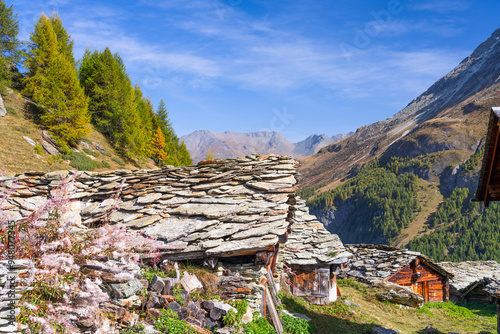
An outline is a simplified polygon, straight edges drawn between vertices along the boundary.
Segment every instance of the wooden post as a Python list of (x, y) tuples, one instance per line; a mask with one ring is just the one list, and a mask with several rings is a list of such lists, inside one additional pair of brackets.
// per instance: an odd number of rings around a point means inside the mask
[(500, 299), (496, 298), (495, 297), (497, 308), (497, 333), (500, 334)]
[(283, 327), (280, 319), (275, 306), (272, 299), (271, 294), (267, 286), (265, 288), (266, 302), (269, 313), (275, 329), (278, 334), (282, 334), (283, 332)]

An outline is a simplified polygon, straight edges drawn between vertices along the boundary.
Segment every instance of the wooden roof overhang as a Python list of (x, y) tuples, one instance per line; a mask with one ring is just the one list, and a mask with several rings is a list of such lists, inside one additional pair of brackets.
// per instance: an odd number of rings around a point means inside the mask
[(485, 150), (479, 179), (478, 188), (476, 194), (476, 200), (483, 202), (485, 207), (488, 207), (490, 201), (500, 201), (500, 166), (499, 161), (500, 149), (500, 145), (499, 141), (500, 137), (500, 107), (493, 107), (491, 111), (486, 140), (485, 145)]

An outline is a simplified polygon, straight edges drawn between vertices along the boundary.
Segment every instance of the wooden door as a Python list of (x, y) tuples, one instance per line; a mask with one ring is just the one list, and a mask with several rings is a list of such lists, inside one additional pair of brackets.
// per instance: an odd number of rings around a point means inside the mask
[(429, 300), (429, 283), (428, 281), (424, 281), (424, 282), (419, 283), (422, 284), (422, 294), (421, 294), (424, 298), (424, 302), (428, 302)]

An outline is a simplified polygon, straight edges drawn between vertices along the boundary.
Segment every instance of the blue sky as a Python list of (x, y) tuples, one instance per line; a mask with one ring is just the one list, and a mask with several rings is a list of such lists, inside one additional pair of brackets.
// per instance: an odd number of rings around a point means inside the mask
[(206, 129), (218, 132), (231, 131), (246, 132), (266, 130), (280, 131), (290, 141), (296, 142), (312, 134), (333, 135), (350, 131), (393, 115), (454, 67), (499, 27), (500, 0), (444, 0), (376, 0), (257, 1), (245, 0), (140, 0), (136, 1), (52, 0), (7, 0), (18, 12), (22, 38), (28, 38), (34, 23), (42, 12), (49, 14), (56, 9), (75, 42), (75, 56), (80, 59), (86, 47), (102, 50), (107, 46), (122, 56), (133, 83), (139, 83), (144, 93), (150, 96), (156, 107), (163, 98), (176, 131), (181, 136), (196, 130)]

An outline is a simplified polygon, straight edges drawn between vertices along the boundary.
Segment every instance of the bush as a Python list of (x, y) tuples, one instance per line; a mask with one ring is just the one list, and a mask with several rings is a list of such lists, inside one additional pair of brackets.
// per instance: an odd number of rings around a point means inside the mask
[(178, 320), (178, 314), (168, 308), (160, 310), (162, 313), (159, 318), (155, 324), (155, 328), (162, 333), (175, 334), (199, 334), (194, 328), (190, 326), (183, 320)]
[(67, 154), (63, 155), (63, 159), (68, 160), (70, 160), (70, 166), (76, 168), (81, 171), (92, 171), (97, 168), (101, 168), (102, 164), (91, 159), (88, 156), (81, 152), (72, 152), (71, 154)]
[(117, 163), (121, 166), (124, 166), (125, 164), (125, 162), (121, 159), (117, 157), (112, 157), (112, 160)]
[(17, 115), (17, 111), (13, 108), (9, 106), (10, 107), (6, 107), (7, 114), (8, 113), (13, 115)]
[(284, 330), (288, 333), (293, 334), (307, 334), (311, 333), (312, 329), (312, 327), (308, 322), (307, 320), (294, 317), (287, 314), (282, 314), (281, 318)]
[(109, 168), (112, 166), (107, 162), (103, 160), (102, 162), (101, 160), (101, 163), (104, 167)]
[(83, 151), (87, 154), (92, 156), (97, 157), (100, 155), (98, 152), (92, 151), (88, 149), (84, 148)]
[(41, 145), (37, 144), (34, 149), (35, 153), (39, 155), (42, 155), (44, 153), (43, 149)]
[(267, 321), (267, 319), (259, 316), (246, 325), (245, 328), (244, 333), (247, 334), (276, 334), (276, 332), (272, 325)]
[(145, 268), (141, 268), (141, 274), (143, 277), (143, 278), (147, 279), (150, 284), (152, 283), (152, 278), (153, 280), (154, 275), (156, 275), (162, 278), (166, 278), (167, 277), (165, 273), (164, 272), (160, 270), (156, 270), (151, 268), (143, 267)]
[(90, 145), (92, 144), (92, 141), (86, 138), (85, 138), (80, 139), (84, 142), (85, 142)]

